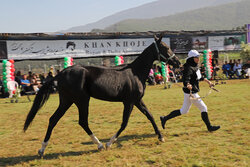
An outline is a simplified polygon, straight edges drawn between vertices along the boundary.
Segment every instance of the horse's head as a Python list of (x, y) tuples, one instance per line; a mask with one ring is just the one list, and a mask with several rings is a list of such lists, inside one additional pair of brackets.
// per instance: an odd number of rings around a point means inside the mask
[(162, 61), (166, 63), (167, 64), (169, 64), (176, 68), (179, 68), (181, 64), (177, 56), (175, 56), (175, 55), (167, 44), (162, 41), (162, 39), (163, 35), (162, 35), (158, 38), (155, 36), (154, 35), (155, 41), (154, 43), (155, 47), (158, 57), (156, 58), (160, 61)]

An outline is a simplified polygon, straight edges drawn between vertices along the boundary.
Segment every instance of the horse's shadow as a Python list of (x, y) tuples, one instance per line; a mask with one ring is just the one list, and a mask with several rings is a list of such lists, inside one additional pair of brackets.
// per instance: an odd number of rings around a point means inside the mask
[[(41, 157), (37, 155), (33, 155), (29, 156), (21, 156), (0, 158), (0, 166), (4, 166), (3, 167), (7, 166), (11, 166), (27, 162), (32, 161), (37, 159), (41, 159)], [(74, 151), (59, 153), (55, 153), (45, 154), (43, 157), (44, 160), (58, 159), (59, 155), (60, 157), (75, 156), (79, 156), (84, 154), (95, 153), (99, 152), (96, 148), (95, 150), (81, 151), (74, 152)], [(117, 140), (118, 146), (116, 147), (120, 147), (122, 146), (120, 143), (120, 142), (134, 139), (139, 139), (155, 137), (157, 135), (153, 134), (143, 134), (141, 135), (129, 135), (123, 136), (118, 138), (118, 142)], [(80, 144), (88, 145), (93, 144), (92, 142), (84, 142)], [(101, 139), (102, 142), (107, 142), (111, 139), (106, 138), (108, 139)]]

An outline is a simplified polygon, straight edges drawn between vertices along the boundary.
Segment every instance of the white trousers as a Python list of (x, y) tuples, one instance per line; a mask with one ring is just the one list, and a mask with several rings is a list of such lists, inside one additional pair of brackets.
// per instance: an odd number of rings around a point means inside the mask
[[(188, 94), (184, 93), (184, 99), (182, 107), (180, 110), (181, 114), (187, 114), (189, 111), (193, 103), (196, 107), (198, 107), (201, 112), (207, 112), (207, 107), (205, 103), (200, 99), (192, 99), (191, 101), (190, 96), (190, 94)], [(194, 97), (195, 98), (199, 98), (200, 96), (199, 97), (198, 93), (192, 94)]]

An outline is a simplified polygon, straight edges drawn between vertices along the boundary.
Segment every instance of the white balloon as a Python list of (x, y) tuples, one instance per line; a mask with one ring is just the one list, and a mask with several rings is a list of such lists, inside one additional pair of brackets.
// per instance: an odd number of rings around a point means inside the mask
[(8, 61), (6, 64), (7, 67), (10, 67), (11, 65), (12, 64)]

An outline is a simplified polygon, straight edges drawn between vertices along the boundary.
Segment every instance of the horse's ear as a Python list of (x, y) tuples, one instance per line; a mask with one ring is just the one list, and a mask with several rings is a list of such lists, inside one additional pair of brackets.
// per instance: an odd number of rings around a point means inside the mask
[(162, 39), (164, 35), (163, 31), (160, 35), (159, 39), (157, 39), (161, 42)]
[(155, 41), (158, 41), (158, 38), (155, 34), (154, 37)]
[(161, 32), (159, 39), (155, 34), (154, 37), (155, 41), (160, 42), (161, 42), (162, 39), (164, 34), (162, 33)]

